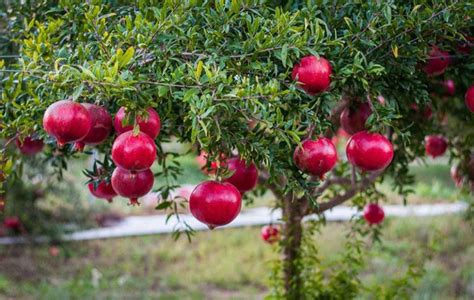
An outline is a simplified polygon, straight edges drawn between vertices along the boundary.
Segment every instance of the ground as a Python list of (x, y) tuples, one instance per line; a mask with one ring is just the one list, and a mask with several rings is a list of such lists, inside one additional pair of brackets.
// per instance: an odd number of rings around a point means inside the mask
[[(176, 241), (169, 235), (165, 235), (71, 243), (61, 244), (58, 257), (50, 255), (50, 245), (37, 245), (0, 247), (0, 298), (47, 299), (135, 298), (140, 299), (262, 299), (267, 293), (267, 281), (271, 261), (278, 258), (274, 248), (260, 240), (259, 228), (238, 228), (195, 233), (191, 244), (184, 237)], [(472, 225), (461, 216), (448, 215), (441, 217), (421, 218), (387, 219), (382, 228), (383, 244), (375, 244), (365, 253), (368, 263), (361, 276), (366, 286), (373, 287), (402, 277), (409, 263), (420, 263), (428, 245), (436, 250), (433, 258), (426, 263), (426, 272), (416, 284), (416, 292), (412, 295), (412, 299), (474, 299), (474, 237)], [(440, 164), (431, 164), (427, 166), (413, 166), (412, 170), (417, 175), (416, 194), (409, 198), (409, 203), (427, 203), (453, 201), (460, 199), (449, 177), (449, 168)], [(330, 264), (340, 255), (345, 234), (349, 228), (347, 223), (331, 223), (315, 238), (322, 260)], [(197, 169), (192, 158), (185, 157), (181, 163), (189, 166), (186, 182), (195, 183), (204, 178)], [(150, 207), (137, 210), (124, 205), (124, 201), (119, 200), (111, 207), (120, 214), (149, 213), (153, 211)], [(401, 204), (402, 199), (389, 192), (388, 202)], [(110, 207), (89, 198), (86, 203), (97, 205), (102, 209)], [(271, 204), (271, 197), (265, 197), (253, 205)], [(390, 181), (380, 187), (390, 192)], [(360, 299), (370, 299), (370, 294), (363, 294)]]

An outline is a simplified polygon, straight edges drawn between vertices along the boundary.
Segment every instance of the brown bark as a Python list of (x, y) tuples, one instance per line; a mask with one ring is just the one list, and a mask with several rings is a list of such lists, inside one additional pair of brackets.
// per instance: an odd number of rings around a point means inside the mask
[(285, 197), (283, 200), (283, 213), (284, 225), (283, 232), (284, 236), (283, 251), (283, 266), (285, 294), (285, 299), (301, 299), (302, 283), (300, 265), (300, 261), (302, 237), (302, 213), (299, 201), (292, 201), (292, 197)]

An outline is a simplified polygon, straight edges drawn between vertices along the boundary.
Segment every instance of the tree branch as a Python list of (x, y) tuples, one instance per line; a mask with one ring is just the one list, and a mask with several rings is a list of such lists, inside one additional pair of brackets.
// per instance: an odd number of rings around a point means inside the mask
[[(341, 204), (350, 199), (358, 193), (362, 191), (375, 182), (378, 177), (384, 172), (382, 171), (376, 171), (369, 176), (363, 179), (359, 182), (351, 186), (345, 193), (337, 195), (332, 198), (327, 202), (319, 203), (318, 207), (311, 207), (307, 205), (303, 208), (304, 215), (315, 213), (319, 214), (325, 211), (333, 208)], [(323, 191), (333, 184), (337, 183), (342, 184), (350, 183), (352, 179), (342, 178), (335, 178), (331, 180), (328, 180), (316, 190), (317, 194), (318, 190)], [(308, 200), (305, 204), (309, 204)]]

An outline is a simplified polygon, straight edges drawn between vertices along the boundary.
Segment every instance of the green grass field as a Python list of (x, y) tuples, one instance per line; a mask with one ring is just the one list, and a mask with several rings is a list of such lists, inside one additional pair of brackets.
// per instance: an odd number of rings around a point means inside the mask
[[(50, 256), (49, 245), (39, 245), (0, 247), (0, 298), (39, 299), (232, 299), (262, 299), (267, 292), (266, 288), (270, 261), (279, 257), (273, 248), (260, 240), (259, 228), (241, 228), (196, 233), (191, 244), (184, 238), (176, 241), (169, 235), (165, 235), (61, 244), (59, 256)], [(435, 240), (435, 255), (426, 265), (426, 271), (417, 286), (413, 299), (474, 299), (474, 237), (472, 225), (457, 215), (432, 218), (389, 219), (383, 224), (383, 245), (375, 245), (366, 252), (368, 264), (360, 276), (368, 286), (379, 286), (402, 276), (414, 255), (423, 256), (423, 250), (429, 241)], [(459, 195), (449, 176), (449, 167), (435, 164), (427, 166), (413, 166), (412, 171), (416, 176), (415, 195), (409, 196), (409, 203), (424, 203), (447, 202), (459, 200)], [(328, 263), (334, 262), (340, 253), (348, 227), (347, 223), (330, 223), (314, 241), (320, 249), (321, 259)], [(102, 211), (111, 209), (124, 214), (138, 214), (153, 212), (150, 208), (131, 208), (124, 205), (125, 200), (119, 200), (111, 207), (99, 200), (91, 200), (86, 189), (78, 179), (80, 166), (75, 166), (69, 175), (81, 192), (84, 204)], [(187, 171), (178, 181), (185, 183), (196, 183), (206, 178), (199, 170), (193, 157), (187, 156), (180, 159)], [(403, 199), (390, 192), (390, 179), (379, 187), (388, 193), (388, 203), (401, 204)], [(254, 206), (269, 205), (274, 200), (270, 196), (257, 200)], [(370, 293), (362, 294), (360, 299), (371, 299)]]
[[(6, 247), (0, 248), (2, 255), (0, 261), (0, 296), (39, 299), (99, 299), (122, 298), (157, 299), (261, 299), (265, 294), (269, 261), (277, 257), (271, 246), (263, 243), (259, 237), (259, 228), (242, 228), (197, 233), (190, 245), (184, 238), (177, 241), (165, 235), (63, 244), (58, 257), (53, 257), (48, 253), (48, 245)], [(374, 246), (366, 253), (368, 264), (362, 275), (367, 285), (377, 285), (399, 277), (407, 267), (406, 262), (430, 240), (437, 240), (435, 257), (426, 265), (426, 273), (420, 281), (414, 299), (472, 299), (474, 295), (474, 236), (470, 225), (457, 216), (420, 219), (389, 219), (384, 226), (384, 244)], [(348, 224), (331, 222), (315, 240), (320, 250), (321, 258), (329, 262), (335, 259), (340, 253), (344, 234), (348, 229)]]

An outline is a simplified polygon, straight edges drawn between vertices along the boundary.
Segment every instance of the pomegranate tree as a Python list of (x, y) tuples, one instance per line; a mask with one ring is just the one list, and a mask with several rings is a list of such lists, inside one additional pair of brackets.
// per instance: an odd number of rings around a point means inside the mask
[[(383, 203), (381, 182), (406, 199), (412, 189), (407, 186), (413, 183), (412, 163), (426, 158), (424, 146), (428, 146), (428, 154), (445, 152), (425, 141), (426, 136), (443, 135), (451, 150), (445, 153), (459, 168), (464, 193), (469, 181), (467, 165), (474, 148), (474, 121), (472, 93), (474, 56), (472, 49), (472, 21), (468, 2), (432, 0), (427, 4), (410, 1), (338, 1), (315, 6), (316, 1), (288, 0), (234, 0), (230, 1), (156, 1), (139, 5), (122, 1), (91, 1), (78, 5), (76, 1), (48, 1), (48, 13), (36, 12), (7, 19), (12, 29), (4, 32), (11, 40), (8, 49), (17, 49), (19, 58), (0, 60), (2, 99), (0, 103), (0, 160), (2, 183), (0, 197), (9, 192), (14, 182), (32, 162), (60, 176), (70, 161), (112, 159), (114, 163), (95, 183), (110, 177), (113, 190), (133, 203), (150, 191), (156, 177), (156, 207), (175, 217), (189, 210), (198, 220), (211, 227), (229, 224), (239, 213), (242, 203), (258, 203), (260, 194), (270, 195), (276, 213), (281, 214), (280, 243), (273, 249), (280, 252), (281, 263), (275, 264), (270, 299), (312, 299), (327, 295), (335, 299), (362, 298), (368, 289), (360, 272), (368, 258), (369, 236), (381, 237), (381, 227), (364, 222), (363, 209), (369, 203)], [(350, 205), (356, 213), (343, 230), (350, 230), (335, 271), (317, 254), (320, 243), (312, 235), (324, 226), (322, 214), (340, 205)], [(71, 147), (55, 148), (49, 135), (61, 145), (81, 141), (94, 132), (94, 116), (81, 104), (93, 101), (114, 114), (115, 136), (104, 140), (92, 151), (77, 153)], [(201, 151), (210, 154), (202, 161), (209, 179), (199, 184), (190, 196), (176, 191), (191, 178), (187, 156), (197, 156)], [(33, 133), (46, 143), (41, 159), (26, 159), (11, 143)], [(345, 138), (340, 127), (352, 135), (345, 146), (335, 150), (332, 138), (341, 145)], [(192, 232), (185, 218), (174, 218), (189, 237)], [(386, 298), (382, 285), (370, 296), (375, 299)], [(393, 298), (411, 298), (400, 294), (404, 289), (395, 289)], [(6, 208), (8, 214), (16, 203), (9, 203)], [(148, 168), (156, 166), (155, 174)]]

